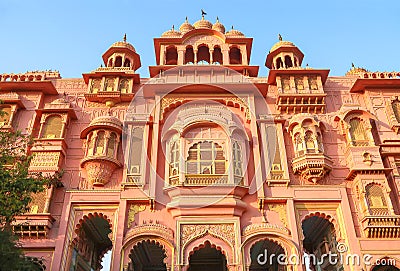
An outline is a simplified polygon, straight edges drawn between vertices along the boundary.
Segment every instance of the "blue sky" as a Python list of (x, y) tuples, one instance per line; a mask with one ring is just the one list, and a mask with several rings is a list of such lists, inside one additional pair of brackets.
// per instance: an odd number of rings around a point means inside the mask
[(178, 28), (187, 15), (191, 24), (200, 19), (202, 7), (208, 14), (205, 18), (214, 23), (217, 15), (228, 30), (233, 25), (247, 36), (254, 38), (251, 64), (260, 66), (260, 76), (267, 76), (268, 70), (264, 66), (266, 56), (270, 48), (277, 40), (278, 32), (287, 40), (294, 42), (305, 54), (303, 65), (308, 63), (311, 67), (332, 69), (330, 75), (344, 75), (353, 62), (370, 70), (399, 70), (400, 58), (400, 1), (333, 1), (271, 1), (267, 0), (253, 1), (212, 1), (208, 0), (190, 1), (185, 0), (143, 1), (95, 1), (91, 0), (79, 1), (30, 1), (0, 0), (0, 19), (1, 31), (0, 54), (0, 73), (53, 69), (59, 70), (64, 78), (72, 77), (79, 78), (81, 74), (97, 68), (102, 63), (101, 56), (112, 43), (122, 39), (123, 34), (127, 33), (128, 41), (132, 43), (141, 57), (142, 67), (139, 71), (142, 77), (148, 77), (148, 66), (155, 64), (153, 38), (158, 37), (173, 25)]

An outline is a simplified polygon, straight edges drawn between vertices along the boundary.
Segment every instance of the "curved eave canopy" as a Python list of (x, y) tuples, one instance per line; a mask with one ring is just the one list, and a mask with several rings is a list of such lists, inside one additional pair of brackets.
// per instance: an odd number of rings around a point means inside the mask
[(157, 65), (160, 65), (160, 51), (161, 45), (167, 44), (170, 45), (180, 45), (184, 43), (188, 38), (199, 35), (212, 35), (217, 37), (221, 39), (224, 43), (229, 44), (246, 44), (247, 56), (250, 63), (251, 50), (252, 46), (253, 38), (244, 37), (240, 36), (228, 36), (216, 30), (203, 28), (205, 29), (199, 28), (201, 29), (194, 29), (186, 33), (180, 37), (166, 37), (154, 38), (154, 45), (156, 57), (156, 61)]
[(390, 88), (391, 89), (400, 87), (400, 79), (392, 78), (382, 78), (384, 79), (378, 78), (365, 79), (363, 78), (358, 78), (350, 90), (351, 93), (358, 92), (363, 92), (368, 88), (377, 88), (382, 89), (382, 88), (386, 89)]
[(272, 69), (269, 71), (268, 78), (268, 84), (275, 85), (276, 83), (276, 76), (287, 75), (317, 75), (321, 76), (322, 83), (325, 84), (326, 81), (330, 71), (329, 69)]
[(299, 62), (301, 63), (304, 57), (304, 55), (297, 47), (289, 46), (282, 46), (273, 51), (268, 53), (265, 64), (270, 70), (272, 67), (272, 62), (274, 57), (278, 54), (282, 52), (292, 52), (299, 57)]

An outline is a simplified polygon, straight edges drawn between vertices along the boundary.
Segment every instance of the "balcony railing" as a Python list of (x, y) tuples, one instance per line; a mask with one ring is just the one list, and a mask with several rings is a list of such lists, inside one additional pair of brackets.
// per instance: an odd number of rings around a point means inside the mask
[(395, 216), (371, 216), (365, 217), (362, 221), (362, 223), (365, 235), (368, 238), (400, 238), (400, 216)]
[(169, 185), (174, 186), (180, 185), (187, 186), (202, 186), (223, 185), (240, 185), (240, 186), (244, 185), (244, 178), (241, 176), (234, 176), (233, 179), (234, 184), (229, 181), (229, 176), (225, 174), (186, 174), (184, 178), (184, 182), (181, 184), (179, 177), (179, 175), (169, 176)]

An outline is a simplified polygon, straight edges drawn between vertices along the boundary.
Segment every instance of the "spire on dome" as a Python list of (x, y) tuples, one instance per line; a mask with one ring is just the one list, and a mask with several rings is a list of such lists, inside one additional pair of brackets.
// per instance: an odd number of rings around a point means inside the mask
[(123, 39), (124, 42), (126, 42), (127, 38), (127, 36), (125, 32)]
[(282, 34), (278, 34), (278, 37), (279, 41), (282, 41), (283, 39), (281, 35)]

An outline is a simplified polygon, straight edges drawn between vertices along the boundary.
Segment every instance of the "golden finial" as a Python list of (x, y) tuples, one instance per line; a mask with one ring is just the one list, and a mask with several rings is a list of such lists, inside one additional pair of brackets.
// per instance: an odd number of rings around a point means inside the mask
[(352, 68), (355, 68), (355, 65), (352, 61), (351, 66), (352, 64)]
[(125, 32), (123, 39), (124, 43), (125, 41), (126, 43), (127, 37)]
[(283, 40), (281, 34), (278, 34), (278, 38), (280, 42), (281, 41)]
[(233, 31), (234, 27), (233, 24), (231, 28)]
[(174, 31), (174, 25), (172, 25), (172, 31)]
[(217, 15), (216, 20), (216, 22), (219, 22), (219, 17)]
[(188, 17), (186, 15), (185, 22), (188, 23)]

